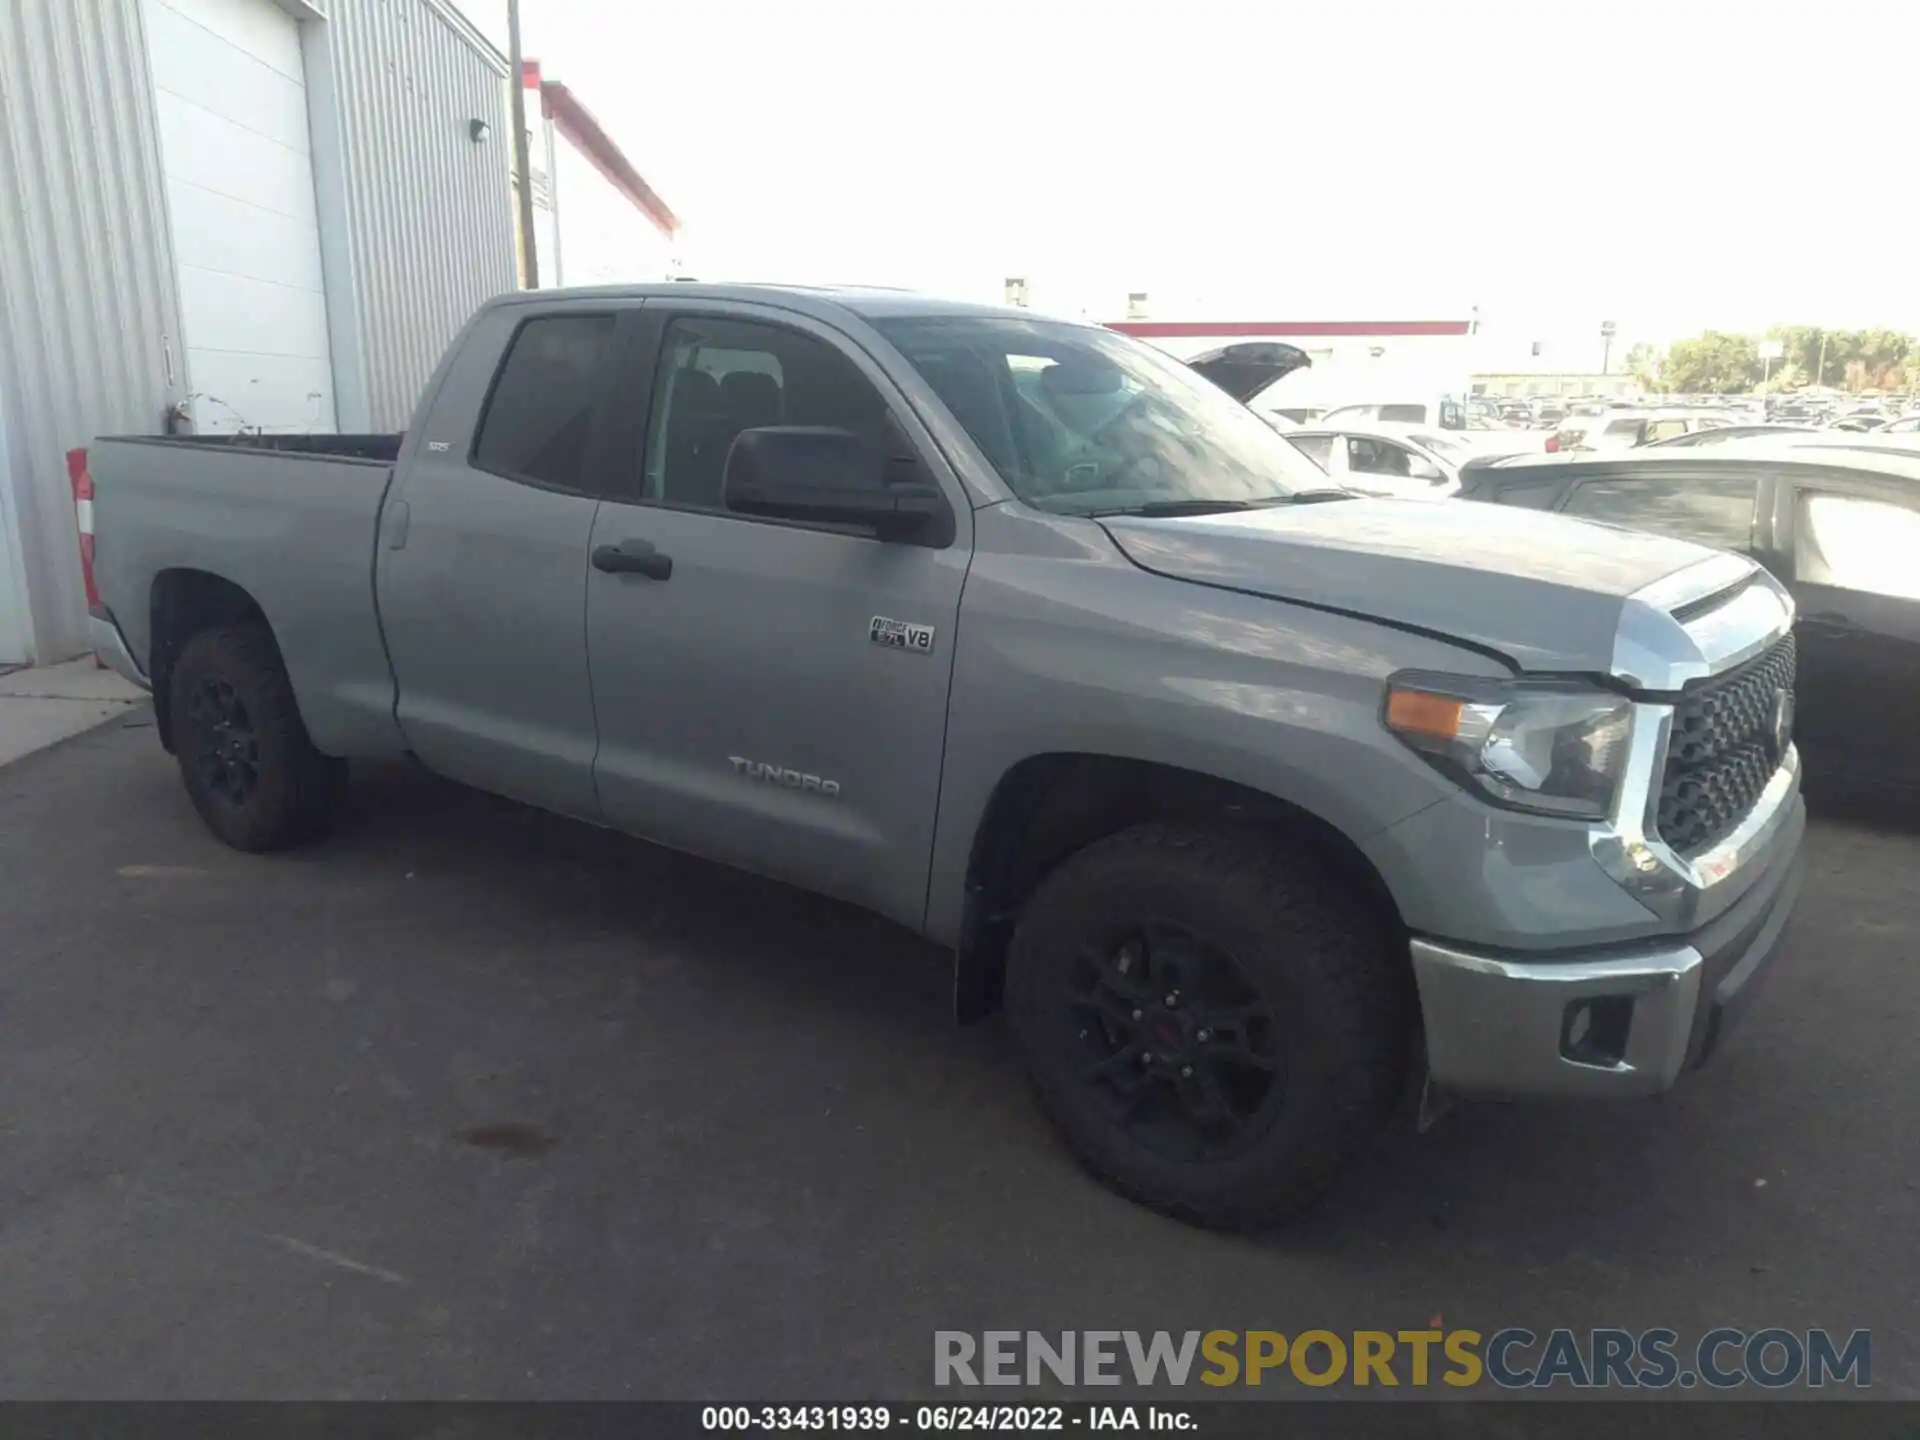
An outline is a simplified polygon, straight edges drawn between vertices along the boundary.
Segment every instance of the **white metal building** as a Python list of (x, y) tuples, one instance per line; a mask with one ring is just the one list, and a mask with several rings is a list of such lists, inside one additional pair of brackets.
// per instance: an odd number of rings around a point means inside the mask
[(506, 60), (444, 0), (0, 0), (0, 663), (50, 661), (85, 651), (85, 613), (64, 451), (103, 433), (400, 429), (444, 345), (479, 302), (514, 285), (513, 231), (505, 166)]

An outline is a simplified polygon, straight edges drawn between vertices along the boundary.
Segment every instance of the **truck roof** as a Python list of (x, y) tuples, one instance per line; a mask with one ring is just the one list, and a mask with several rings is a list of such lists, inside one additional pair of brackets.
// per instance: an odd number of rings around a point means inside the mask
[(848, 311), (868, 320), (912, 316), (972, 316), (1086, 325), (1091, 322), (1039, 313), (1021, 308), (959, 300), (877, 286), (752, 283), (662, 282), (657, 283), (593, 287), (558, 288), (512, 292), (494, 299), (490, 305), (547, 304), (565, 300), (669, 298), (676, 300), (725, 300), (769, 303), (822, 317)]

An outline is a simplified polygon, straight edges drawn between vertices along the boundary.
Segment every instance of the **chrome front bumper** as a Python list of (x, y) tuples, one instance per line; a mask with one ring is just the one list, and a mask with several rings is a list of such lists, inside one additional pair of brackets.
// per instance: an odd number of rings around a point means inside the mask
[(102, 607), (91, 610), (88, 623), (89, 641), (95, 656), (128, 681), (144, 689), (151, 690), (150, 681), (133, 657), (111, 614)]
[(1567, 954), (1550, 960), (1479, 954), (1437, 941), (1415, 938), (1411, 952), (1424, 1020), (1430, 1077), (1435, 1085), (1460, 1094), (1575, 1097), (1640, 1096), (1667, 1090), (1688, 1066), (1705, 1060), (1727, 1025), (1750, 1000), (1775, 954), (1802, 879), (1805, 808), (1794, 788), (1769, 831), (1769, 852), (1755, 857), (1751, 882), (1717, 918), (1685, 937), (1655, 944)]

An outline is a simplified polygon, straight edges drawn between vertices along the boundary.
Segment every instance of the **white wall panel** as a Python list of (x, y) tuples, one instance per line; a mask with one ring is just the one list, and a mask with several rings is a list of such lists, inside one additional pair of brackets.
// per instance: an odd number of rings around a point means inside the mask
[(86, 651), (86, 613), (64, 452), (102, 434), (158, 432), (166, 406), (179, 398), (175, 282), (167, 251), (165, 212), (139, 0), (0, 0), (0, 662), (55, 661)]
[[(186, 319), (190, 355), (209, 349), (266, 356), (287, 356), (328, 361), (329, 352), (324, 295), (320, 292), (181, 265), (179, 275), (183, 313)], [(193, 382), (198, 389), (202, 378), (195, 367)]]
[(205, 397), (196, 406), (204, 431), (227, 431), (243, 426), (277, 432), (327, 432), (334, 427), (326, 405), (330, 396), (331, 370), (327, 360), (287, 356), (268, 356), (203, 349), (194, 352), (195, 384)]
[(241, 275), (320, 292), (324, 285), (319, 255), (311, 243), (311, 227), (297, 220), (244, 201), (204, 191), (192, 195), (184, 193), (186, 182), (169, 181), (173, 246), (179, 265)]
[[(329, 73), (325, 128), (337, 137), (344, 163), (327, 181), (330, 214), (342, 217), (341, 260), (328, 275), (351, 273), (359, 353), (349, 358), (366, 402), (354, 421), (382, 431), (404, 428), (443, 351), (481, 302), (515, 287), (505, 60), (446, 0), (329, 0), (327, 25), (309, 28), (310, 41), (324, 41)], [(470, 137), (472, 120), (485, 121), (489, 137), (478, 144)]]
[(238, 428), (331, 430), (336, 420), (300, 23), (271, 0), (146, 0), (147, 29), (168, 202), (174, 232), (191, 410), (199, 431), (224, 434)]
[(299, 37), (286, 12), (273, 3), (261, 4), (259, 0), (164, 0), (169, 7), (231, 47), (299, 84), (305, 81)]

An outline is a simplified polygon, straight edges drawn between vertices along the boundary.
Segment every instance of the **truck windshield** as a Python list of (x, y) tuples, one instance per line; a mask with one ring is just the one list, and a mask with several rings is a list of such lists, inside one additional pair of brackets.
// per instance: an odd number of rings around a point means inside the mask
[(1300, 491), (1325, 492), (1327, 479), (1270, 426), (1203, 377), (1156, 349), (1111, 331), (1085, 326), (991, 317), (913, 317), (878, 320), (875, 325), (921, 374), (1019, 498), (1034, 507), (1061, 513), (1105, 513), (1145, 508), (1167, 512), (1168, 504), (1282, 501)]

